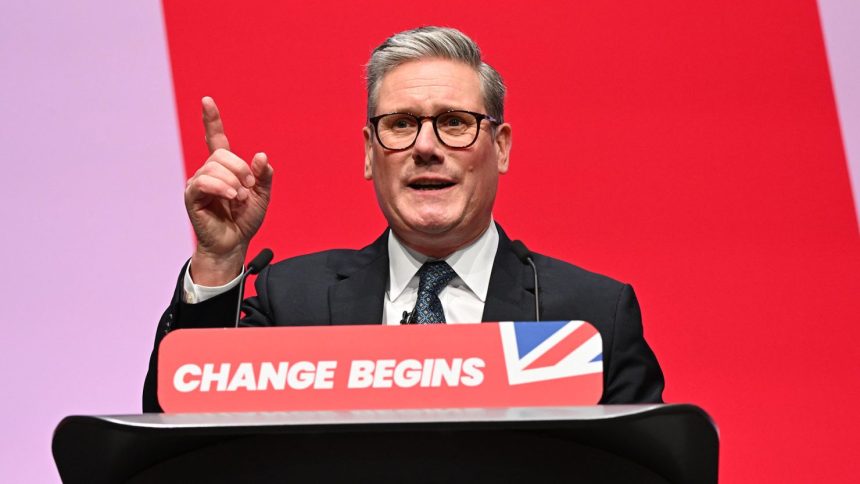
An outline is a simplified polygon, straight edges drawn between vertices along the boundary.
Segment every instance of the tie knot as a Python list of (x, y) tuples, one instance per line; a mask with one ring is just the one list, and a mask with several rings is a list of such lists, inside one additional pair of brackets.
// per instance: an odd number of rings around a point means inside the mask
[(446, 286), (456, 274), (454, 270), (444, 261), (434, 261), (424, 263), (418, 272), (419, 280), (419, 288), (423, 288), (434, 295), (438, 295), (442, 288)]
[(415, 322), (422, 324), (431, 323), (445, 323), (446, 321), (441, 302), (438, 296), (439, 292), (446, 286), (455, 275), (454, 270), (444, 261), (426, 262), (418, 271), (419, 283), (415, 313)]

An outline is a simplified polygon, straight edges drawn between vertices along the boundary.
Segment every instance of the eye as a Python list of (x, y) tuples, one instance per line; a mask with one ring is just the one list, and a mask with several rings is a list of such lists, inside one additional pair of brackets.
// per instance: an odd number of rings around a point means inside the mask
[(463, 120), (455, 116), (451, 116), (444, 119), (444, 125), (446, 126), (453, 127), (457, 127), (462, 125), (463, 124)]
[(395, 113), (382, 118), (380, 125), (382, 128), (395, 131), (412, 130), (417, 126), (415, 119), (411, 116), (404, 114)]
[(449, 112), (438, 116), (437, 123), (438, 128), (447, 131), (452, 132), (470, 129), (475, 124), (475, 118), (471, 114), (464, 112)]

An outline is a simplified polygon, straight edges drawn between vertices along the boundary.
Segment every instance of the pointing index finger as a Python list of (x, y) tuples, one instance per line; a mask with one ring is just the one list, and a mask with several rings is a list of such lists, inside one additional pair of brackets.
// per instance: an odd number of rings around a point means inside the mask
[(202, 110), (206, 141), (211, 154), (218, 149), (230, 149), (228, 140), (224, 132), (223, 124), (217, 106), (211, 97), (207, 96), (202, 98)]

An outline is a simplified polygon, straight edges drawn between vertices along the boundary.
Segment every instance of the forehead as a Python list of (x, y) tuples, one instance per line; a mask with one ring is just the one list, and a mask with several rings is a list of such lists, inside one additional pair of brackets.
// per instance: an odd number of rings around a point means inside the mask
[(430, 58), (407, 62), (393, 69), (383, 77), (378, 93), (377, 106), (378, 113), (398, 111), (407, 111), (425, 114), (431, 111), (456, 108), (483, 112), (483, 101), (479, 74), (470, 66), (464, 63), (446, 59)]

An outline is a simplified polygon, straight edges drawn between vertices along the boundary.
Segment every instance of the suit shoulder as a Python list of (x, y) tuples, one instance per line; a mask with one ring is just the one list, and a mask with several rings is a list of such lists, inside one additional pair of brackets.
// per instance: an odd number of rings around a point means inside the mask
[(376, 261), (381, 257), (387, 257), (387, 230), (370, 245), (359, 249), (333, 249), (296, 256), (281, 261), (266, 269), (268, 273), (261, 275), (278, 279), (288, 277), (298, 280), (295, 276), (299, 276), (313, 280), (327, 280), (343, 278), (363, 269)]
[(533, 254), (540, 278), (557, 287), (578, 291), (581, 295), (583, 291), (604, 295), (609, 294), (618, 294), (627, 284), (602, 274), (591, 271), (565, 261), (540, 254)]
[(361, 251), (352, 249), (332, 249), (291, 257), (280, 261), (272, 265), (269, 269), (269, 277), (275, 277), (288, 276), (296, 274), (308, 275), (319, 274), (326, 274), (330, 275), (338, 273), (347, 262), (354, 260)]
[(539, 273), (540, 291), (542, 298), (541, 303), (546, 320), (585, 320), (594, 325), (601, 333), (605, 344), (611, 345), (615, 331), (614, 324), (618, 315), (619, 308), (625, 300), (626, 295), (632, 296), (635, 305), (635, 297), (630, 286), (607, 276), (590, 271), (564, 261), (536, 254), (534, 258)]

